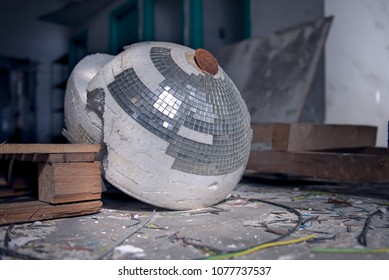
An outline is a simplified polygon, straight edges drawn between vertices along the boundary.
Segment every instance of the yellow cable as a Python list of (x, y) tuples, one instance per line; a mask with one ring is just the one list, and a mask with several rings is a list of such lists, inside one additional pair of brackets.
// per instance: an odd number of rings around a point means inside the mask
[(299, 243), (315, 238), (315, 234), (313, 234), (306, 237), (299, 238), (291, 240), (272, 242), (267, 243), (250, 248), (245, 250), (229, 253), (219, 255), (211, 256), (204, 259), (206, 260), (218, 260), (231, 258), (249, 254), (268, 248), (272, 247), (281, 246)]

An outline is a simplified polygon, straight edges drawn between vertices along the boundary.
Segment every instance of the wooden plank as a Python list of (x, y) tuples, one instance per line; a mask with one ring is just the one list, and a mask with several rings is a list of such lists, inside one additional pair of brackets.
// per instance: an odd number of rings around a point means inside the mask
[(374, 147), (376, 143), (377, 128), (371, 126), (349, 125), (339, 125), (317, 124), (306, 124), (296, 123), (291, 125), (287, 151), (301, 151), (316, 150), (336, 148), (370, 147)]
[(63, 163), (41, 164), (39, 168), (40, 171), (38, 180), (39, 200), (54, 204), (81, 201), (93, 200), (101, 198), (102, 185), (101, 180), (101, 162), (84, 162), (82, 163)]
[(9, 189), (0, 189), (0, 198), (12, 197), (19, 196), (27, 195), (32, 193), (33, 191), (30, 189), (23, 189), (19, 190)]
[(47, 203), (39, 201), (24, 202), (20, 202), (0, 204), (0, 225), (16, 223), (29, 222), (41, 220), (45, 220), (59, 218), (83, 215), (96, 213), (102, 208), (102, 202), (98, 200), (97, 201), (93, 201), (73, 203), (57, 205), (51, 205)]
[(251, 151), (246, 169), (264, 174), (285, 174), (291, 176), (305, 177), (307, 178), (333, 181), (363, 183), (389, 183), (389, 155), (383, 155), (357, 154), (335, 153), (313, 152), (296, 152), (274, 151)]
[(275, 150), (287, 151), (289, 148), (289, 137), (291, 130), (291, 124), (278, 123), (273, 125), (272, 144), (272, 149)]
[(253, 136), (252, 143), (267, 143), (271, 144), (272, 140), (273, 133), (273, 129), (274, 125), (272, 124), (267, 124), (251, 123), (252, 133), (253, 131)]
[(20, 161), (41, 162), (53, 163), (60, 162), (92, 162), (96, 160), (96, 153), (92, 153), (88, 152), (89, 153), (68, 153), (46, 154), (0, 154), (0, 160), (15, 160)]
[(376, 142), (377, 127), (368, 126), (344, 125), (315, 124), (297, 123), (288, 124), (284, 123), (264, 124), (252, 123), (253, 135), (253, 148), (258, 148), (262, 150), (304, 151), (338, 148), (369, 147), (374, 147)]
[(70, 153), (97, 153), (101, 150), (101, 146), (97, 144), (2, 144), (0, 147), (0, 154), (54, 154), (59, 153), (57, 154)]
[(96, 154), (94, 153), (73, 153), (71, 154), (49, 154), (46, 162), (51, 163), (70, 162), (92, 162), (96, 161)]

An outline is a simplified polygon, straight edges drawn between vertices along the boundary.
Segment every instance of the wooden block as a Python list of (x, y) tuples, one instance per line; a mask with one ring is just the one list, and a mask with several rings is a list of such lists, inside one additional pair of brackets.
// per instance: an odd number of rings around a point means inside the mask
[(389, 183), (389, 150), (376, 148), (373, 155), (370, 147), (370, 153), (346, 153), (339, 151), (338, 153), (332, 152), (297, 152), (275, 151), (251, 151), (246, 170), (262, 174), (280, 174), (311, 179), (316, 179), (329, 181), (361, 183)]
[(371, 147), (375, 147), (376, 143), (377, 128), (372, 126), (344, 125), (313, 124), (298, 124), (296, 123), (291, 125), (288, 144), (288, 151), (300, 151), (317, 150), (337, 148)]
[(58, 218), (76, 216), (96, 213), (102, 208), (102, 201), (91, 201), (56, 205), (52, 205), (39, 201), (31, 201), (29, 202), (20, 202), (0, 204), (0, 225), (10, 224), (15, 223), (28, 222)]
[(273, 129), (274, 125), (272, 124), (267, 124), (251, 123), (251, 126), (253, 134), (252, 143), (267, 143), (271, 144), (273, 135)]
[(66, 153), (44, 154), (0, 154), (0, 159), (3, 160), (28, 161), (31, 162), (43, 162), (48, 163), (63, 162), (92, 162), (96, 160), (96, 154), (88, 152), (89, 153)]
[(377, 128), (370, 126), (342, 125), (316, 124), (294, 123), (289, 124), (283, 123), (276, 123), (274, 124), (252, 124), (253, 134), (253, 148), (258, 147), (262, 150), (298, 151), (307, 151), (337, 148), (370, 147), (374, 147), (376, 143)]
[(38, 190), (39, 196), (39, 200), (54, 204), (80, 201), (84, 201), (100, 199), (102, 187), (101, 182), (101, 166), (100, 162), (83, 162), (79, 163), (76, 162), (72, 163), (63, 163), (39, 164)]
[[(96, 154), (94, 153), (69, 153), (67, 154), (51, 154), (47, 155), (47, 158), (45, 162), (55, 163), (58, 162), (92, 162), (96, 161)], [(45, 161), (40, 161), (43, 162)]]
[(278, 123), (273, 125), (272, 144), (272, 149), (275, 150), (287, 151), (289, 148), (289, 138), (291, 129), (291, 125), (289, 124)]

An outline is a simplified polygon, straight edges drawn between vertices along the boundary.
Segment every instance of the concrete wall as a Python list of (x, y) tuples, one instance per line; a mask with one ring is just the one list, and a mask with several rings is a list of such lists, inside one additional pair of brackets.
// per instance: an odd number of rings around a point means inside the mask
[[(166, 41), (180, 43), (182, 39), (181, 21), (182, 11), (180, 0), (155, 0), (155, 41)], [(87, 21), (84, 25), (77, 28), (72, 31), (73, 36), (85, 30), (88, 32), (88, 49), (89, 53), (96, 53), (100, 52), (105, 53), (109, 53), (109, 34), (110, 30), (109, 21), (109, 14), (116, 8), (129, 1), (127, 0), (116, 0), (93, 17)], [(142, 28), (141, 22), (144, 20), (141, 14), (140, 16), (140, 28)], [(139, 2), (140, 7), (143, 5), (141, 0)], [(142, 30), (140, 30), (140, 37), (142, 37)]]
[(183, 32), (182, 28), (183, 20), (183, 8), (180, 0), (155, 0), (155, 41), (164, 41), (182, 44), (183, 40)]
[(37, 77), (36, 100), (37, 118), (36, 131), (37, 137), (39, 142), (48, 142), (50, 139), (50, 96), (51, 92), (50, 73), (50, 63), (67, 51), (68, 45), (67, 37), (69, 32), (65, 27), (37, 20), (38, 17), (54, 10), (62, 6), (65, 1), (55, 0), (47, 0), (39, 1), (39, 6), (35, 1), (11, 0), (2, 0), (1, 5), (0, 28), (0, 39), (1, 37), (0, 52), (1, 56), (32, 60), (39, 62)]
[(243, 0), (204, 0), (203, 7), (203, 11), (204, 15), (203, 20), (203, 28), (204, 45), (203, 47), (213, 53), (219, 48), (225, 45), (244, 39), (244, 17)]
[[(323, 16), (323, 0), (296, 0), (292, 1), (288, 0), (251, 0), (252, 33), (252, 37), (259, 36), (265, 36), (275, 31), (305, 22), (319, 18)], [(244, 20), (243, 1), (239, 0), (203, 0), (203, 26), (204, 48), (214, 52), (218, 47), (244, 39)], [(183, 10), (181, 0), (155, 0), (155, 40), (158, 41), (182, 42), (183, 31), (182, 28), (183, 21), (182, 16), (188, 17), (190, 15), (183, 15)], [(97, 15), (89, 20), (86, 25), (80, 27), (73, 31), (74, 35), (88, 28), (88, 47), (91, 52), (101, 52), (108, 51), (109, 38), (109, 13), (115, 8), (126, 2), (126, 0), (116, 0)]]
[(265, 36), (275, 31), (305, 22), (315, 20), (323, 16), (323, 0), (292, 0), (294, 1), (286, 0), (251, 0), (252, 35), (252, 37), (261, 36)]
[(389, 81), (388, 77), (389, 69), (389, 2), (385, 0), (370, 1), (366, 0), (325, 0), (325, 15), (334, 15), (334, 23), (327, 42), (326, 51), (326, 100), (327, 104), (326, 123), (364, 124), (379, 126), (377, 145), (386, 146), (387, 136), (387, 122), (389, 118)]
[(109, 15), (114, 9), (127, 2), (127, 0), (114, 0), (110, 5), (105, 8), (100, 12), (88, 20), (81, 26), (72, 30), (71, 36), (75, 36), (79, 33), (87, 30), (87, 48), (89, 53), (109, 53), (109, 19)]
[[(276, 31), (284, 29), (304, 23), (309, 21), (313, 21), (323, 17), (324, 13), (324, 7), (323, 0), (271, 0), (251, 0), (251, 37), (265, 37)], [(319, 60), (314, 80), (310, 90), (309, 98), (306, 102), (306, 108), (304, 111), (302, 120), (305, 122), (323, 122), (325, 118), (325, 92), (324, 53)]]

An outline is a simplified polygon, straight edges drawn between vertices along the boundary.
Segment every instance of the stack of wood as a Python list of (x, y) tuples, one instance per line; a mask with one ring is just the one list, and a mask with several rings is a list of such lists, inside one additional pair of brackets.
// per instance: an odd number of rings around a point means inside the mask
[(253, 134), (253, 142), (248, 164), (246, 175), (282, 175), (283, 177), (326, 181), (358, 183), (389, 183), (389, 149), (375, 147), (377, 128), (369, 126), (343, 125), (313, 124), (294, 123), (290, 124), (282, 123), (272, 124), (252, 124)]
[(0, 225), (49, 219), (97, 213), (102, 208), (101, 195), (102, 190), (101, 171), (101, 163), (95, 159), (100, 149), (100, 145), (48, 144), (1, 144), (0, 149)]

